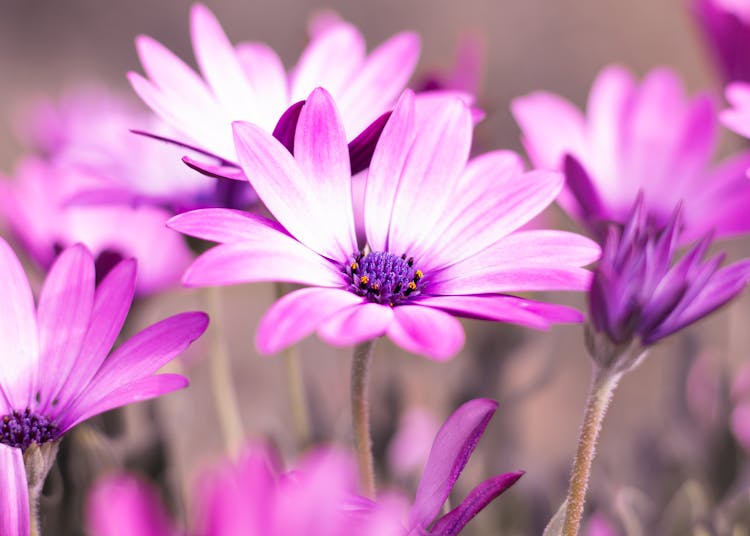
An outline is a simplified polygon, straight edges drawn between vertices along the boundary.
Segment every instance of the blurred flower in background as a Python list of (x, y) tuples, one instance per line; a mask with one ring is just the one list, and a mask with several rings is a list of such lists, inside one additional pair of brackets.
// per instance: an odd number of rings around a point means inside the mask
[(691, 0), (693, 12), (702, 32), (710, 53), (720, 75), (724, 82), (743, 81), (750, 81), (750, 3), (746, 0)]
[(704, 93), (688, 100), (677, 74), (665, 68), (653, 70), (639, 83), (623, 68), (611, 65), (598, 75), (591, 90), (585, 115), (569, 101), (548, 92), (537, 92), (515, 99), (512, 104), (513, 114), (522, 129), (524, 144), (533, 163), (540, 168), (563, 170), (566, 176), (566, 188), (558, 200), (563, 209), (602, 240), (605, 236), (607, 222), (625, 224), (638, 194), (642, 191), (644, 209), (651, 224), (658, 230), (666, 225), (678, 203), (682, 203), (683, 226), (680, 237), (681, 243), (691, 242), (711, 231), (722, 237), (750, 231), (750, 218), (746, 209), (750, 202), (750, 185), (744, 173), (750, 165), (750, 152), (739, 154), (714, 167), (710, 165), (714, 153), (718, 132), (715, 106), (711, 97)]

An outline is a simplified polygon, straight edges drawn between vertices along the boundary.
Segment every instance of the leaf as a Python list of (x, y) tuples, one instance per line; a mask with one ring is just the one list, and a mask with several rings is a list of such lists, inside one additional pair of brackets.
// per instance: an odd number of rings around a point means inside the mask
[(543, 536), (561, 536), (563, 529), (567, 507), (567, 498), (561, 505), (548, 524), (543, 532)]

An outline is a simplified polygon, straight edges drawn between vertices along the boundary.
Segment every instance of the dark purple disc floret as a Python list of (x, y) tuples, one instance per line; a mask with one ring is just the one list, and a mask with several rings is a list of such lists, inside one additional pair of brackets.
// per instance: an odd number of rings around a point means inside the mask
[(0, 420), (0, 443), (13, 447), (22, 449), (24, 451), (34, 443), (39, 445), (56, 440), (60, 434), (58, 427), (51, 420), (44, 416), (36, 413), (27, 408), (23, 411), (16, 411), (4, 416)]

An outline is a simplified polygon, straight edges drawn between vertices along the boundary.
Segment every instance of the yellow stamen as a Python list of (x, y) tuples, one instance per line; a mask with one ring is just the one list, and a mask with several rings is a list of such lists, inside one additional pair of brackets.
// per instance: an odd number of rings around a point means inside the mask
[(424, 275), (422, 271), (421, 270), (417, 270), (415, 273), (415, 280), (420, 280)]
[(364, 275), (360, 278), (360, 283), (364, 285), (366, 285), (369, 281), (369, 280), (368, 276)]
[(410, 281), (408, 285), (408, 288), (413, 291), (414, 290), (416, 290), (417, 286), (415, 282), (414, 281)]

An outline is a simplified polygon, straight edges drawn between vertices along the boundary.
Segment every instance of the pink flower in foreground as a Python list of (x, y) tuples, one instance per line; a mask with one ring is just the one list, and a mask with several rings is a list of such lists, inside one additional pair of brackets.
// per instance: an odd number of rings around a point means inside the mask
[(90, 491), (86, 508), (88, 533), (98, 536), (175, 536), (181, 533), (174, 528), (157, 490), (138, 477), (122, 474), (114, 474), (106, 477), (95, 484), (94, 488)]
[(705, 94), (688, 100), (676, 75), (667, 69), (653, 70), (639, 85), (630, 73), (619, 67), (608, 67), (598, 76), (591, 91), (585, 115), (567, 100), (548, 92), (538, 92), (516, 99), (512, 106), (513, 113), (521, 128), (527, 152), (537, 167), (565, 170), (567, 187), (558, 200), (568, 213), (586, 225), (601, 238), (606, 234), (606, 222), (625, 223), (638, 194), (642, 190), (647, 215), (657, 228), (665, 226), (678, 203), (682, 202), (685, 229), (680, 240), (690, 242), (713, 230), (721, 237), (750, 230), (750, 219), (746, 208), (750, 203), (750, 186), (744, 174), (750, 163), (750, 152), (734, 157), (712, 170), (710, 164), (717, 137), (717, 124), (713, 101)]
[(136, 290), (139, 295), (150, 294), (176, 285), (181, 275), (193, 257), (182, 237), (166, 228), (165, 223), (172, 213), (160, 208), (146, 205), (132, 206), (108, 205), (96, 206), (70, 204), (70, 198), (80, 191), (98, 188), (102, 184), (99, 180), (69, 167), (50, 164), (37, 159), (26, 159), (17, 167), (15, 181), (0, 181), (0, 216), (35, 262), (44, 269), (48, 269), (62, 249), (81, 242), (90, 249), (96, 258), (98, 279), (106, 274), (120, 259), (133, 257), (139, 261)]
[[(197, 527), (194, 533), (200, 536), (233, 536), (240, 534), (251, 536), (400, 536), (417, 535), (454, 536), (460, 533), (472, 518), (519, 479), (523, 472), (514, 472), (495, 476), (480, 484), (453, 511), (441, 516), (441, 510), (497, 407), (497, 403), (487, 399), (477, 399), (466, 403), (453, 413), (437, 434), (413, 503), (409, 505), (404, 496), (389, 492), (376, 503), (356, 495), (356, 469), (351, 457), (335, 450), (319, 450), (309, 454), (291, 472), (279, 473), (273, 454), (268, 449), (260, 447), (248, 447), (236, 462), (227, 462), (206, 474), (200, 483), (197, 501)], [(165, 513), (155, 510), (154, 491), (139, 482), (126, 477), (111, 477), (99, 483), (90, 497), (87, 512), (89, 526), (100, 528), (94, 532), (99, 536), (113, 536), (130, 532), (108, 532), (100, 527), (140, 527), (138, 534), (158, 534), (168, 526)]]
[(133, 297), (135, 281), (135, 261), (123, 261), (114, 268), (95, 289), (94, 259), (81, 244), (69, 248), (59, 256), (47, 276), (36, 308), (29, 285), (20, 263), (6, 242), (0, 240), (0, 334), (4, 352), (0, 362), (0, 444), (14, 448), (0, 450), (0, 474), (14, 478), (0, 495), (0, 520), (28, 517), (28, 509), (20, 513), (17, 499), (27, 486), (25, 472), (12, 470), (23, 465), (22, 453), (32, 446), (58, 441), (66, 431), (94, 415), (128, 404), (156, 397), (186, 386), (188, 380), (179, 374), (154, 374), (203, 333), (208, 323), (204, 313), (185, 313), (168, 318), (138, 333), (107, 356), (123, 325)]
[(524, 172), (519, 158), (511, 152), (488, 153), (467, 163), (472, 131), (470, 112), (459, 99), (431, 111), (430, 117), (415, 119), (414, 96), (407, 90), (389, 119), (377, 146), (366, 179), (364, 209), (365, 245), (356, 243), (349, 162), (343, 127), (329, 93), (317, 88), (302, 109), (296, 131), (294, 157), (262, 128), (246, 123), (235, 124), (236, 141), (244, 173), (278, 223), (252, 214), (224, 209), (208, 209), (179, 214), (168, 223), (179, 232), (221, 243), (195, 260), (182, 279), (187, 286), (209, 286), (261, 281), (286, 281), (310, 286), (283, 297), (264, 315), (255, 342), (262, 353), (274, 353), (314, 332), (333, 345), (350, 345), (385, 335), (406, 350), (439, 359), (451, 357), (463, 346), (464, 332), (454, 315), (516, 323), (544, 330), (553, 322), (575, 322), (581, 319), (579, 312), (564, 306), (536, 302), (504, 293), (546, 290), (581, 290), (587, 288), (591, 274), (581, 267), (597, 259), (600, 248), (583, 236), (557, 231), (514, 232), (550, 203), (562, 187), (562, 176), (553, 172)]
[(214, 15), (203, 4), (195, 4), (191, 11), (191, 33), (194, 51), (202, 77), (158, 42), (146, 36), (139, 36), (136, 41), (139, 56), (148, 78), (131, 72), (128, 76), (136, 92), (160, 116), (184, 136), (180, 141), (210, 153), (218, 159), (219, 167), (192, 162), (197, 167), (219, 175), (232, 175), (225, 168), (238, 162), (232, 135), (231, 123), (238, 120), (250, 122), (271, 133), (287, 109), (305, 98), (317, 86), (325, 87), (335, 98), (341, 109), (346, 134), (350, 140), (390, 109), (410, 78), (418, 59), (420, 44), (416, 34), (405, 32), (394, 36), (367, 55), (363, 35), (352, 25), (334, 17), (319, 25), (312, 40), (293, 69), (287, 73), (278, 55), (264, 43), (248, 42), (232, 45)]

